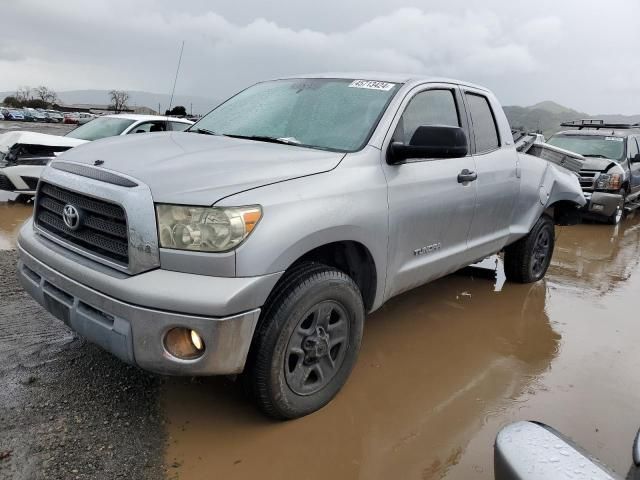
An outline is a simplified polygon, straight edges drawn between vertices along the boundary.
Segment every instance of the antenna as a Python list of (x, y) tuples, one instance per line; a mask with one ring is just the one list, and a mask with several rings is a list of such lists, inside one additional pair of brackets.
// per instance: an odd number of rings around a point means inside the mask
[(174, 96), (175, 88), (177, 81), (178, 76), (182, 58), (184, 46), (184, 41), (183, 39), (182, 43), (177, 67), (172, 91), (168, 110), (170, 111), (172, 107), (172, 104)]

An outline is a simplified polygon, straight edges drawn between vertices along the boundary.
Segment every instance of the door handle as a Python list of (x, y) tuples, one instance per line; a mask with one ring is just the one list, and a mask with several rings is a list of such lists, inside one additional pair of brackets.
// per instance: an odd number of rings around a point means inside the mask
[(473, 171), (471, 171), (467, 169), (463, 169), (458, 175), (457, 179), (458, 183), (464, 183), (473, 182), (473, 181), (477, 180), (477, 173)]

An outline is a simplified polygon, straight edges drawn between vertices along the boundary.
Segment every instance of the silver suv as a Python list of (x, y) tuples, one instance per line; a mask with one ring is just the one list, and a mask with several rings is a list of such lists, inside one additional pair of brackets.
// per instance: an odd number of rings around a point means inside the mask
[(535, 282), (544, 276), (553, 252), (555, 223), (564, 222), (585, 203), (577, 177), (539, 158), (516, 153), (507, 119), (490, 91), (464, 82), (382, 75), (334, 75), (260, 82), (226, 101), (185, 132), (168, 132), (101, 140), (67, 151), (45, 169), (38, 187), (34, 217), (21, 229), (19, 274), (22, 284), (45, 308), (83, 336), (127, 362), (155, 372), (183, 375), (238, 374), (263, 412), (277, 418), (294, 418), (313, 412), (329, 402), (345, 383), (357, 358), (366, 313), (374, 311), (392, 297), (504, 250), (506, 276), (514, 282)]

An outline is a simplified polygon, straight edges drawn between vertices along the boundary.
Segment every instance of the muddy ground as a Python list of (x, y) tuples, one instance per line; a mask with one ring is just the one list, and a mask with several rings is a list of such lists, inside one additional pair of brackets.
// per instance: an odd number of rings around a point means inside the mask
[[(640, 422), (640, 327), (637, 316), (640, 287), (640, 218), (639, 214), (614, 227), (594, 223), (559, 229), (555, 254), (546, 279), (530, 286), (505, 283), (500, 259), (492, 258), (480, 269), (468, 269), (395, 298), (368, 319), (360, 358), (344, 390), (326, 408), (309, 417), (281, 424), (261, 417), (230, 378), (184, 379), (153, 376), (125, 365), (73, 335), (63, 324), (48, 315), (17, 287), (14, 277), (15, 251), (0, 252), (0, 479), (130, 478), (135, 479), (282, 479), (493, 479), (493, 439), (501, 427), (515, 420), (532, 419), (546, 422), (565, 433), (624, 476), (631, 463), (631, 444)], [(0, 199), (0, 249), (12, 248), (20, 223), (29, 215), (32, 206)]]
[(74, 335), (60, 322), (51, 318), (19, 288), (15, 273), (16, 251), (0, 253), (0, 277), (2, 281), (0, 292), (0, 448), (0, 479), (65, 479), (162, 478), (163, 416), (159, 409), (158, 396), (160, 379), (126, 365)]

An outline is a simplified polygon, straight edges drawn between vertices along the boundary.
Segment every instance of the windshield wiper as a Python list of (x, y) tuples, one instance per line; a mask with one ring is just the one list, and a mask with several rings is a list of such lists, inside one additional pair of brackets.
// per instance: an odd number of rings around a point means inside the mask
[(605, 155), (595, 154), (584, 154), (581, 156), (585, 157), (602, 158), (606, 159), (609, 157), (603, 156)]
[(188, 131), (201, 134), (212, 135), (218, 135), (217, 133), (207, 129), (201, 128), (197, 128), (195, 129), (191, 129)]
[(267, 136), (253, 135), (244, 135), (228, 134), (224, 134), (224, 136), (235, 138), (266, 142), (273, 143), (283, 144), (288, 145), (299, 145), (299, 142), (292, 139), (280, 138), (273, 137)]

